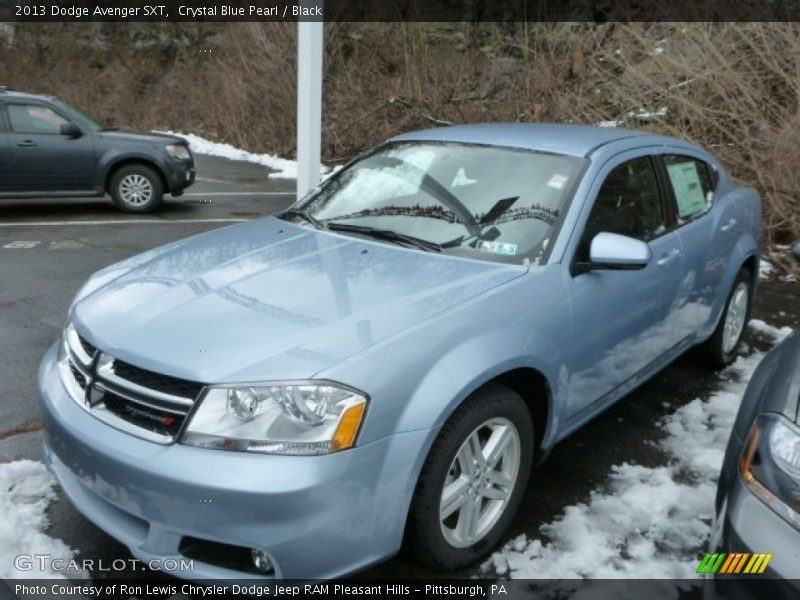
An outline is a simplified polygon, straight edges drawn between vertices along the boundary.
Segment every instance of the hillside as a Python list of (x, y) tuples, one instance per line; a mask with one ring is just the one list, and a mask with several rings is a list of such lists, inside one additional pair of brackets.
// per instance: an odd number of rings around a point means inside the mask
[[(422, 127), (480, 121), (542, 121), (601, 123), (647, 129), (690, 138), (715, 151), (738, 179), (760, 189), (765, 199), (765, 224), (770, 247), (800, 239), (800, 75), (796, 64), (800, 51), (800, 25), (793, 23), (524, 24), (327, 23), (323, 145), (326, 163), (342, 162), (374, 143), (396, 133)], [(5, 28), (0, 36), (0, 84), (61, 96), (113, 125), (192, 132), (258, 152), (293, 156), (295, 140), (295, 27), (288, 24), (116, 24), (19, 24), (13, 32)]]

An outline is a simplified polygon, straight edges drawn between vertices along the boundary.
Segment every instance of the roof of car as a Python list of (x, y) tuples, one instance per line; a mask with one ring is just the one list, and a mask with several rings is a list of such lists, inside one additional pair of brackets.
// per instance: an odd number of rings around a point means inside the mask
[(665, 140), (678, 141), (666, 137), (646, 132), (614, 127), (554, 124), (506, 123), (485, 123), (481, 124), (440, 127), (407, 133), (394, 137), (391, 141), (434, 141), (485, 144), (512, 147), (579, 156), (588, 156), (595, 149), (608, 143), (624, 139), (640, 137), (652, 138), (652, 143)]
[(5, 99), (23, 100), (28, 99), (52, 99), (52, 97), (43, 95), (22, 92), (2, 86), (0, 86), (0, 100)]

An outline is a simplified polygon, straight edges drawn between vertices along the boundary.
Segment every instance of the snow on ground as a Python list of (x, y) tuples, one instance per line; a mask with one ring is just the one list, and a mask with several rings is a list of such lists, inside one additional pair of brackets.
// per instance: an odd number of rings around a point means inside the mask
[(763, 354), (756, 353), (741, 358), (721, 373), (722, 384), (719, 390), (704, 399), (696, 399), (664, 418), (661, 423), (666, 436), (657, 444), (669, 459), (668, 464), (653, 468), (625, 463), (612, 467), (605, 488), (593, 492), (586, 503), (569, 506), (558, 519), (541, 527), (542, 536), (519, 536), (493, 555), (483, 566), (484, 571), (514, 578), (549, 579), (579, 579), (647, 578), (686, 579), (696, 577), (695, 571), (710, 533), (717, 479), (729, 435), (746, 385)]
[[(235, 147), (229, 144), (210, 141), (197, 135), (167, 131), (154, 131), (158, 133), (180, 136), (188, 141), (193, 152), (199, 154), (203, 154), (222, 157), (230, 159), (257, 163), (276, 171), (269, 174), (269, 178), (297, 179), (297, 162), (295, 161), (268, 154), (255, 154)], [(332, 174), (337, 169), (331, 169), (323, 165), (321, 171), (322, 176)]]
[(763, 258), (762, 258), (760, 262), (759, 273), (761, 280), (766, 280), (770, 278), (774, 272), (775, 268), (770, 262)]
[(32, 561), (32, 570), (20, 571), (15, 568), (15, 557), (21, 554), (30, 555), (47, 555), (51, 558), (60, 558), (66, 562), (73, 557), (74, 552), (60, 540), (49, 537), (44, 532), (49, 525), (46, 513), (47, 506), (55, 497), (55, 480), (42, 463), (29, 460), (22, 460), (13, 462), (0, 464), (0, 579), (13, 578), (52, 578), (62, 576), (50, 569), (40, 571), (37, 561)]
[[(774, 278), (777, 272), (777, 270), (772, 263), (762, 257), (760, 264), (760, 280), (769, 280)], [(786, 273), (779, 276), (778, 279), (783, 282), (797, 282), (798, 279), (795, 273)], [(788, 252), (790, 248), (787, 246), (776, 246), (776, 250)]]
[(654, 111), (650, 111), (643, 109), (628, 112), (626, 116), (630, 118), (634, 118), (641, 121), (653, 121), (658, 119), (667, 115), (669, 109), (665, 106), (663, 106)]
[(762, 320), (758, 319), (750, 319), (748, 326), (752, 330), (771, 341), (780, 342), (793, 332), (792, 328), (785, 326), (779, 329), (768, 324)]

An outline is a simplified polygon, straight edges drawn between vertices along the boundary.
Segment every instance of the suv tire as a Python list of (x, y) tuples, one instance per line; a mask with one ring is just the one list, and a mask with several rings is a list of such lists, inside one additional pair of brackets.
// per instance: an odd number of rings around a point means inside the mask
[(143, 164), (131, 164), (120, 168), (112, 175), (109, 191), (115, 203), (122, 211), (132, 213), (146, 213), (155, 210), (162, 201), (164, 191), (162, 181), (158, 173), (152, 168)]

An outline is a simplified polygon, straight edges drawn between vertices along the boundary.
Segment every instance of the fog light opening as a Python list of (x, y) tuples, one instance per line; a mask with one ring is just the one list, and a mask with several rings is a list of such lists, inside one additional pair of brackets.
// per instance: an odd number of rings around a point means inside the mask
[(271, 559), (263, 551), (256, 549), (252, 549), (251, 552), (252, 560), (254, 565), (257, 570), (265, 574), (274, 574), (274, 568)]

